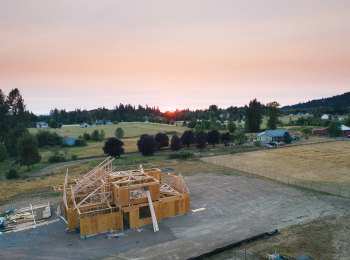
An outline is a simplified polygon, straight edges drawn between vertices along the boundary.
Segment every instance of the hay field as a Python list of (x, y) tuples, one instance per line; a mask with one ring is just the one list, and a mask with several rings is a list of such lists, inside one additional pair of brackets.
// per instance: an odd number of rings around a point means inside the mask
[[(104, 146), (105, 141), (101, 142), (88, 142), (88, 146), (82, 147), (57, 148), (60, 154), (64, 154), (67, 160), (70, 160), (72, 154), (78, 155), (77, 159), (96, 157), (105, 156), (107, 155), (103, 153), (102, 147)], [(125, 143), (124, 144), (125, 153), (134, 153), (138, 152), (137, 142), (140, 138), (131, 138), (129, 139), (123, 139), (121, 140)], [(46, 163), (48, 162), (48, 158), (53, 155), (52, 148), (48, 148), (50, 149), (39, 149), (40, 154), (42, 157), (41, 163)]]
[(260, 172), (269, 173), (278, 177), (288, 177), (303, 180), (320, 184), (321, 183), (342, 189), (350, 189), (350, 141), (346, 140), (344, 141), (330, 142), (317, 144), (271, 149), (253, 152), (204, 158), (202, 160), (210, 162), (215, 162), (219, 164), (224, 164), (231, 167), (241, 169), (242, 165), (245, 170), (248, 166), (248, 172)]
[(73, 137), (78, 138), (78, 136), (86, 132), (91, 134), (95, 129), (100, 131), (103, 129), (105, 132), (105, 138), (113, 137), (115, 130), (119, 127), (123, 128), (126, 138), (130, 137), (139, 136), (143, 134), (155, 135), (159, 132), (165, 132), (174, 131), (182, 133), (189, 128), (182, 126), (175, 126), (155, 124), (139, 123), (127, 123), (125, 124), (103, 125), (95, 127), (87, 128), (81, 128), (78, 126), (72, 126), (62, 127), (61, 129), (41, 128), (29, 128), (30, 133), (36, 134), (39, 130), (48, 130), (52, 132), (56, 132), (59, 135), (63, 137)]
[[(33, 175), (29, 175), (27, 179), (7, 180), (0, 181), (0, 205), (5, 202), (17, 196), (24, 197), (32, 197), (42, 193), (54, 192), (50, 187), (56, 185), (61, 185), (64, 181), (67, 169), (69, 170), (69, 180), (76, 179), (80, 179), (87, 173), (104, 160), (94, 160), (94, 161), (78, 163), (71, 165), (57, 168), (49, 172)], [(184, 161), (180, 160), (171, 160), (167, 159), (167, 155), (157, 155), (149, 157), (138, 156), (128, 157), (122, 157), (113, 161), (113, 167), (114, 171), (118, 171), (136, 169), (141, 164), (145, 170), (154, 167), (164, 169), (167, 167), (171, 167), (176, 169), (175, 173), (181, 173), (185, 175), (192, 175), (198, 173), (211, 173), (224, 174), (237, 173), (236, 170), (222, 166), (218, 166), (211, 163), (207, 163), (197, 159)]]

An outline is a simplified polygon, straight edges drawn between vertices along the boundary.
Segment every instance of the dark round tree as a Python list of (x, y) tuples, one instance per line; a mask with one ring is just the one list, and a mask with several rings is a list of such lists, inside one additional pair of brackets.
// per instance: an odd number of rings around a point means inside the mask
[(164, 147), (168, 147), (169, 145), (169, 137), (164, 133), (159, 132), (155, 137), (155, 140), (159, 143), (159, 147), (158, 147), (159, 149)]
[(207, 134), (205, 132), (201, 131), (196, 135), (195, 140), (197, 150), (198, 149), (204, 149), (206, 147), (207, 139)]
[(225, 139), (227, 141), (227, 143), (231, 141), (231, 137), (229, 132), (225, 133), (224, 132), (221, 136), (221, 141), (223, 144)]
[(181, 139), (182, 143), (189, 148), (190, 145), (194, 143), (195, 139), (195, 135), (194, 135), (193, 131), (189, 130), (187, 130), (182, 134)]
[(112, 138), (107, 138), (109, 139), (105, 142), (105, 146), (101, 149), (103, 149), (105, 154), (109, 154), (111, 156), (115, 158), (117, 157), (119, 158), (121, 154), (124, 154), (124, 147), (123, 149), (124, 144), (122, 141), (114, 137), (110, 137)]
[(153, 154), (156, 150), (158, 148), (159, 144), (153, 137), (146, 134), (142, 134), (140, 138), (137, 143), (138, 149), (144, 156), (153, 155)]
[(170, 149), (171, 147), (172, 151), (177, 151), (183, 148), (183, 144), (180, 138), (176, 135), (174, 135), (171, 140)]
[(220, 132), (219, 134), (218, 130), (212, 130), (208, 132), (207, 136), (207, 140), (208, 144), (212, 144), (214, 147), (216, 143), (219, 143), (220, 139)]

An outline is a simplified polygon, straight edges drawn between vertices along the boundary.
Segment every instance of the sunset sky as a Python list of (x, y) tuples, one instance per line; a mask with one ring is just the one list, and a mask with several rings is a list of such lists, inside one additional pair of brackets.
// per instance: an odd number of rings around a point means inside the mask
[(350, 1), (299, 0), (287, 1), (276, 0), (174, 1), (119, 1), (115, 0), (95, 1), (53, 1), (21, 0), (9, 1), (1, 0), (0, 5), (0, 88), (7, 93), (15, 87), (20, 89), (29, 110), (37, 114), (46, 114), (53, 108), (72, 110), (76, 108), (87, 109), (102, 107), (111, 108), (120, 103), (129, 103), (160, 107), (162, 112), (171, 108), (206, 108), (213, 103), (221, 107), (246, 105), (253, 97), (264, 103), (276, 100), (282, 105), (289, 105), (312, 99), (326, 97), (350, 91)]

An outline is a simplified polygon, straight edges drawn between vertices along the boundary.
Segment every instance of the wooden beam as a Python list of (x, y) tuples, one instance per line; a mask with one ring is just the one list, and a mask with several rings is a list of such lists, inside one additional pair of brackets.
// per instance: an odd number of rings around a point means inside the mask
[(96, 189), (89, 195), (83, 200), (81, 202), (75, 206), (75, 209), (84, 202), (95, 193), (105, 184), (102, 184), (101, 186)]
[(151, 214), (154, 230), (154, 232), (160, 231), (159, 230), (159, 229), (156, 217), (154, 210), (151, 196), (149, 190), (147, 190), (146, 193), (148, 198), (149, 206)]

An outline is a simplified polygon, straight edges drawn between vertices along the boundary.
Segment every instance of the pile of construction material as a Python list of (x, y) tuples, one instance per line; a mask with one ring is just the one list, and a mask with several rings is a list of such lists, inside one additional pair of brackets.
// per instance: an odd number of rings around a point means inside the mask
[[(20, 231), (55, 222), (59, 221), (59, 219), (54, 220), (50, 221), (45, 220), (51, 217), (51, 206), (49, 203), (45, 204), (32, 206), (31, 203), (29, 207), (11, 210), (10, 212), (8, 211), (5, 217), (1, 218), (3, 229), (1, 232), (16, 232)], [(37, 210), (44, 209), (42, 212), (42, 216), (38, 216)]]

